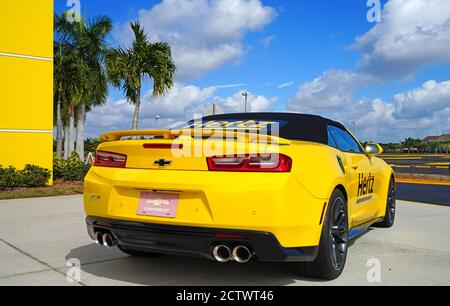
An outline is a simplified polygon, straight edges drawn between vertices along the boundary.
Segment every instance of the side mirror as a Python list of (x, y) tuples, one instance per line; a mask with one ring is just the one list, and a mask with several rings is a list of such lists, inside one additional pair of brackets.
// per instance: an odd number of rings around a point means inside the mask
[(368, 144), (367, 144), (365, 149), (368, 155), (371, 156), (376, 156), (381, 155), (384, 151), (382, 147), (378, 144), (374, 143), (370, 143)]

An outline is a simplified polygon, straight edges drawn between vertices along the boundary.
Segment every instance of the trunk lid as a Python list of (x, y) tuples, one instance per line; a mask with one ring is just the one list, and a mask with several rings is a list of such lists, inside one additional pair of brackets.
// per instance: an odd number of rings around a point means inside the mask
[(289, 145), (290, 141), (276, 137), (248, 133), (228, 132), (209, 130), (183, 131), (161, 130), (157, 131), (120, 131), (103, 134), (100, 139), (104, 141), (97, 150), (123, 154), (127, 156), (126, 168), (144, 169), (208, 171), (206, 157), (275, 153), (279, 153), (279, 146)]

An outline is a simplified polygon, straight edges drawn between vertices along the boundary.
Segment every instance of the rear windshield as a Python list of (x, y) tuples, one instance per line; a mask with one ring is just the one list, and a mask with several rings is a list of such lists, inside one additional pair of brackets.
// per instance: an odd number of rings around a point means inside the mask
[(327, 125), (335, 125), (344, 128), (338, 123), (318, 116), (301, 114), (285, 113), (241, 113), (239, 114), (229, 114), (210, 116), (196, 120), (192, 120), (186, 123), (175, 126), (173, 130), (187, 129), (191, 129), (195, 128), (200, 129), (232, 131), (261, 134), (275, 136), (291, 140), (302, 140), (328, 144)]
[(231, 131), (244, 132), (266, 134), (277, 133), (283, 127), (287, 124), (287, 121), (281, 120), (271, 120), (273, 121), (251, 119), (245, 120), (237, 119), (215, 120), (203, 120), (192, 120), (186, 123), (175, 126), (172, 130), (187, 129), (199, 129), (216, 130)]

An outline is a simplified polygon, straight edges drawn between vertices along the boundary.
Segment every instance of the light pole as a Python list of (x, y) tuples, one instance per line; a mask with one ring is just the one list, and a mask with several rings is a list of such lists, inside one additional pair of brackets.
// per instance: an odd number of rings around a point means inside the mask
[(159, 127), (159, 121), (160, 117), (158, 114), (156, 117), (155, 115), (156, 123), (156, 129), (160, 128)]
[(352, 121), (353, 127), (354, 125), (353, 132), (356, 138), (356, 127), (357, 121)]
[(242, 95), (244, 97), (245, 105), (245, 113), (247, 113), (247, 105), (249, 93), (246, 91), (247, 92), (243, 92)]

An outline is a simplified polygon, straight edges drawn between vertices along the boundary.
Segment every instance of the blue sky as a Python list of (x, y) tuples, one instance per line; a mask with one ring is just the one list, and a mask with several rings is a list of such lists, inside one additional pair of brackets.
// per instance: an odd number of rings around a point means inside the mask
[[(141, 115), (141, 128), (153, 127), (155, 112), (162, 116), (161, 122), (168, 124), (186, 119), (194, 113), (202, 112), (210, 103), (215, 103), (226, 111), (243, 111), (243, 104), (239, 93), (247, 89), (251, 94), (250, 100), (254, 111), (291, 111), (315, 113), (339, 120), (347, 125), (356, 120), (356, 132), (360, 138), (381, 141), (397, 141), (407, 136), (422, 137), (432, 134), (450, 132), (450, 122), (446, 114), (450, 114), (450, 55), (445, 54), (443, 45), (450, 43), (450, 7), (448, 1), (436, 0), (434, 5), (427, 5), (427, 1), (415, 0), (382, 0), (381, 23), (370, 23), (366, 16), (369, 9), (365, 1), (329, 0), (309, 1), (209, 0), (201, 0), (190, 2), (179, 0), (151, 1), (131, 1), (81, 0), (81, 12), (89, 17), (103, 14), (112, 18), (115, 28), (109, 39), (111, 46), (127, 45), (132, 38), (127, 27), (128, 22), (139, 19), (151, 38), (169, 41), (174, 49), (174, 58), (179, 69), (175, 90), (159, 101), (143, 100), (148, 103)], [(120, 90), (111, 88), (109, 104), (92, 112), (87, 119), (88, 137), (113, 128), (128, 128), (131, 121), (132, 106), (126, 104)], [(55, 11), (60, 13), (68, 9), (66, 1), (55, 0)], [(152, 83), (146, 82), (144, 94), (150, 89)], [(110, 118), (105, 122), (100, 122), (103, 118)]]

